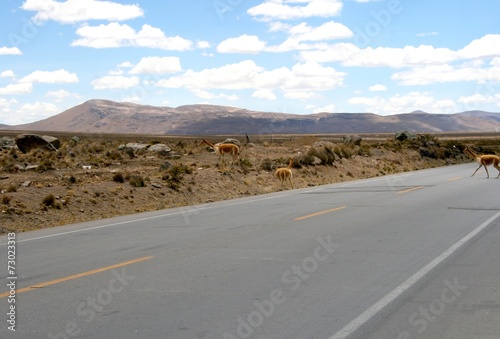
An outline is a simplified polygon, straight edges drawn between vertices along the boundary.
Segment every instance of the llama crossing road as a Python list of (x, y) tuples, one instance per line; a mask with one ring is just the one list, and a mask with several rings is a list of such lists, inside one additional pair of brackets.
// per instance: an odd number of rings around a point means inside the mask
[[(499, 179), (489, 178), (481, 171), (471, 178), (475, 164), (465, 164), (303, 189), (287, 190), (265, 195), (139, 214), (59, 227), (15, 235), (14, 242), (6, 236), (0, 237), (1, 314), (0, 338), (8, 338), (292, 338), (338, 339), (345, 338), (495, 338), (499, 332), (500, 307), (500, 234)], [(9, 258), (10, 245), (15, 247), (15, 263)], [(15, 273), (6, 269), (15, 264)]]

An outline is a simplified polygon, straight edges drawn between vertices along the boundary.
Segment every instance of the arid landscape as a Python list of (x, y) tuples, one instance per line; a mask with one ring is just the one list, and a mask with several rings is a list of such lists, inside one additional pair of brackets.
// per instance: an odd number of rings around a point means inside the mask
[[(416, 135), (406, 140), (397, 140), (394, 135), (374, 136), (317, 135), (269, 136), (232, 136), (240, 143), (241, 155), (239, 164), (231, 164), (228, 157), (225, 164), (219, 164), (218, 156), (206, 145), (199, 145), (203, 137), (184, 137), (141, 135), (127, 135), (53, 134), (60, 142), (58, 149), (36, 147), (23, 154), (15, 144), (15, 133), (7, 131), (2, 134), (2, 150), (0, 156), (0, 215), (1, 233), (13, 231), (19, 232), (122, 215), (269, 193), (291, 188), (281, 186), (274, 174), (275, 168), (287, 166), (290, 158), (295, 161), (292, 168), (294, 188), (301, 188), (473, 161), (462, 152), (465, 145), (472, 146), (479, 153), (499, 153), (500, 143), (493, 135), (480, 137), (466, 134), (442, 137), (427, 135)], [(222, 142), (227, 138), (210, 136), (211, 143)], [(471, 163), (471, 172), (477, 167)]]

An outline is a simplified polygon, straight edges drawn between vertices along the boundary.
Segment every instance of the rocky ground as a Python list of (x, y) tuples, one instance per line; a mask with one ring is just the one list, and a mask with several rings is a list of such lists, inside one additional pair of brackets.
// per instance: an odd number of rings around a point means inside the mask
[[(0, 233), (26, 231), (140, 212), (205, 203), (214, 201), (269, 193), (290, 188), (281, 186), (274, 174), (275, 168), (287, 165), (289, 159), (294, 158), (293, 177), (294, 188), (300, 188), (397, 173), (470, 161), (461, 151), (463, 142), (443, 140), (428, 136), (419, 136), (414, 140), (399, 141), (392, 138), (385, 140), (364, 140), (358, 145), (344, 143), (341, 139), (332, 140), (311, 136), (295, 136), (290, 138), (253, 140), (249, 144), (241, 137), (241, 163), (236, 165), (218, 165), (218, 157), (205, 146), (199, 146), (201, 138), (170, 138), (166, 140), (136, 136), (123, 138), (101, 136), (97, 139), (61, 137), (59, 149), (35, 148), (23, 154), (13, 143), (13, 137), (5, 137), (0, 156)], [(151, 151), (151, 145), (166, 143), (171, 150)], [(142, 149), (123, 146), (133, 142), (145, 144)], [(223, 141), (213, 137), (212, 142)]]

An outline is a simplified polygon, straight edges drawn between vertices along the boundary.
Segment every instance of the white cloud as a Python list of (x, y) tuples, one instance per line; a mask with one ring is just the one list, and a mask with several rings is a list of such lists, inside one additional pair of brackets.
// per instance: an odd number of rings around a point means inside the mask
[(416, 34), (417, 37), (435, 36), (439, 35), (438, 34), (438, 32), (432, 31), (434, 32), (424, 32)]
[(179, 57), (143, 57), (135, 67), (130, 70), (129, 74), (157, 74), (176, 73), (182, 71), (182, 68)]
[(134, 66), (131, 62), (127, 61), (125, 62), (123, 62), (117, 65), (117, 67), (122, 68), (133, 68)]
[(32, 83), (21, 83), (19, 84), (12, 84), (5, 86), (7, 87), (0, 88), (0, 95), (10, 95), (27, 94), (32, 92), (33, 87)]
[(5, 70), (0, 73), (0, 78), (15, 78), (15, 75), (14, 71), (10, 70)]
[(257, 90), (252, 93), (252, 97), (260, 99), (263, 99), (271, 101), (277, 100), (277, 98), (273, 91), (269, 89), (259, 89), (261, 90)]
[(86, 26), (79, 28), (76, 32), (81, 38), (72, 42), (71, 46), (79, 46), (95, 48), (139, 47), (144, 47), (156, 49), (169, 50), (184, 51), (193, 49), (193, 42), (189, 40), (176, 36), (170, 37), (166, 36), (162, 30), (146, 24), (142, 26), (141, 30), (137, 32), (131, 27), (125, 24), (121, 24), (114, 22), (105, 25), (103, 24), (97, 26)]
[(10, 114), (3, 115), (2, 113), (10, 113), (12, 105), (16, 104), (18, 103), (16, 99), (12, 98), (11, 99), (1, 98), (0, 96), (0, 119), (2, 119), (2, 121), (7, 121), (9, 117)]
[(207, 69), (197, 72), (190, 70), (181, 75), (159, 80), (157, 86), (171, 88), (184, 88), (197, 91), (214, 89), (241, 90), (252, 89), (253, 93), (261, 98), (274, 98), (272, 91), (279, 89), (286, 98), (298, 99), (317, 98), (320, 93), (343, 85), (345, 74), (330, 67), (325, 67), (317, 63), (299, 63), (290, 68), (283, 67), (267, 71), (250, 59), (234, 64), (230, 64), (217, 68)]
[(251, 16), (264, 20), (272, 20), (276, 19), (281, 20), (289, 20), (314, 17), (333, 17), (339, 15), (343, 6), (342, 2), (339, 0), (268, 0), (263, 3), (251, 8), (246, 12)]
[(81, 96), (77, 94), (69, 92), (70, 91), (64, 90), (57, 90), (55, 91), (50, 91), (45, 94), (45, 97), (49, 97), (54, 98), (55, 103), (56, 102), (60, 102), (69, 97), (77, 98), (81, 98)]
[(314, 113), (326, 113), (324, 112), (330, 113), (334, 113), (336, 109), (336, 108), (335, 104), (332, 104), (324, 106), (320, 107), (316, 107), (315, 105), (309, 105), (304, 108), (307, 110), (309, 110), (313, 112)]
[(96, 90), (119, 89), (126, 89), (135, 87), (139, 85), (140, 81), (139, 77), (135, 76), (131, 77), (121, 76), (105, 76), (98, 79), (93, 80), (91, 83)]
[(22, 106), (11, 118), (10, 123), (15, 124), (19, 124), (37, 121), (47, 118), (56, 114), (60, 112), (56, 105), (50, 103), (40, 102), (36, 102), (32, 104), (27, 103)]
[(447, 99), (437, 100), (430, 94), (426, 92), (412, 92), (402, 95), (400, 94), (387, 98), (377, 96), (373, 97), (354, 97), (348, 100), (349, 104), (364, 106), (366, 111), (382, 115), (390, 115), (420, 110), (433, 113), (450, 113), (455, 112), (457, 106), (454, 101)]
[(46, 83), (50, 84), (61, 83), (75, 83), (79, 82), (78, 77), (75, 73), (71, 73), (63, 69), (61, 69), (54, 71), (35, 71), (19, 80), (22, 83)]
[(426, 85), (434, 83), (461, 82), (470, 82), (483, 83), (489, 81), (496, 82), (500, 82), (500, 67), (494, 65), (488, 68), (466, 67), (457, 67), (447, 64), (442, 65), (436, 65), (417, 67), (411, 69), (407, 71), (399, 72), (392, 75), (391, 79), (398, 81), (402, 85)]
[(374, 48), (370, 47), (362, 49), (351, 43), (339, 43), (326, 46), (324, 50), (306, 51), (300, 52), (300, 59), (305, 60), (321, 62), (341, 62), (344, 66), (371, 67), (383, 67), (398, 68), (424, 65), (441, 64), (457, 60), (458, 56), (456, 52), (446, 48), (437, 48), (427, 45), (421, 45), (417, 47), (411, 46), (406, 46), (402, 48), (388, 48), (382, 47)]
[(143, 10), (137, 5), (126, 5), (109, 1), (83, 0), (69, 0), (61, 2), (50, 0), (26, 0), (21, 7), (24, 10), (37, 12), (32, 21), (39, 23), (51, 20), (63, 23), (73, 23), (90, 20), (97, 20), (120, 21), (133, 19), (144, 15)]
[(0, 47), (0, 55), (22, 55), (22, 53), (20, 49), (16, 47)]
[(296, 26), (290, 28), (289, 32), (291, 36), (291, 38), (300, 41), (322, 41), (340, 39), (350, 38), (353, 36), (353, 32), (349, 28), (342, 24), (332, 21), (324, 23), (317, 27), (312, 27), (304, 22)]
[(388, 88), (384, 85), (380, 84), (377, 84), (369, 87), (369, 91), (375, 92), (378, 91), (386, 91), (387, 89)]
[(463, 58), (468, 59), (484, 58), (493, 57), (500, 57), (500, 34), (489, 34), (484, 36), (479, 39), (474, 40), (462, 49), (458, 51), (459, 55)]
[(253, 54), (258, 53), (265, 50), (266, 46), (266, 42), (261, 41), (257, 36), (242, 35), (236, 38), (230, 38), (223, 41), (217, 46), (217, 51), (220, 53), (236, 53)]

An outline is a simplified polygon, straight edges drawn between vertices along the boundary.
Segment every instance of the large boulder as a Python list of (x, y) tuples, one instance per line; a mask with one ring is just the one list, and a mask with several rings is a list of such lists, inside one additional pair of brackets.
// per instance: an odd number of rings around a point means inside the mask
[(21, 134), (15, 137), (15, 141), (17, 146), (22, 153), (26, 153), (30, 152), (33, 148), (43, 148), (56, 151), (60, 146), (60, 140), (54, 137), (45, 135), (29, 134)]
[(399, 141), (412, 140), (416, 138), (415, 132), (414, 134), (413, 132), (406, 130), (402, 131), (400, 131), (395, 134), (395, 139)]
[(325, 141), (318, 141), (313, 144), (309, 149), (307, 153), (308, 156), (315, 157), (321, 159), (321, 162), (325, 165), (333, 164), (335, 157), (334, 148), (335, 150), (335, 144), (331, 142)]

